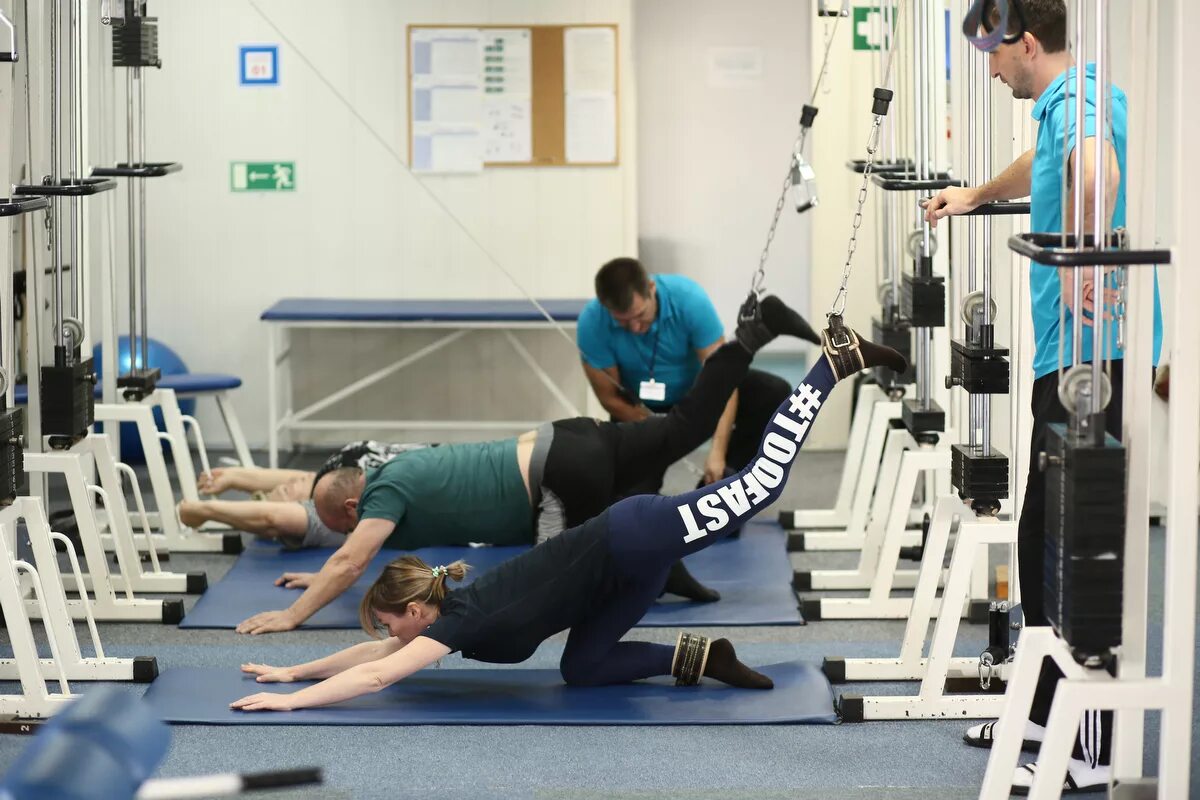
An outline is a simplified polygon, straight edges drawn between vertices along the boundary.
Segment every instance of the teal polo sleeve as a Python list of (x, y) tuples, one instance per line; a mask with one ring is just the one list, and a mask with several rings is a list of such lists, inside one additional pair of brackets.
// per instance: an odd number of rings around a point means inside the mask
[(617, 357), (610, 329), (608, 313), (595, 298), (586, 304), (577, 321), (576, 337), (578, 347), (585, 363), (595, 369), (602, 370), (617, 366)]
[(694, 350), (701, 350), (712, 345), (724, 336), (724, 329), (714, 305), (705, 290), (697, 283), (689, 279), (682, 284), (683, 290), (679, 298), (690, 346)]
[(396, 482), (389, 479), (383, 467), (370, 475), (358, 506), (358, 519), (383, 519), (398, 525), (403, 518), (407, 509), (408, 500), (401, 488)]

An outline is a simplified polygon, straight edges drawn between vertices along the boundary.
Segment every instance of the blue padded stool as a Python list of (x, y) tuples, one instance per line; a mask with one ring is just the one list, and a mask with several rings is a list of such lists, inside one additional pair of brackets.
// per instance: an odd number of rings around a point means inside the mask
[(201, 397), (210, 396), (214, 399), (238, 458), (242, 466), (254, 466), (253, 460), (237, 417), (226, 393), (241, 386), (243, 381), (237, 376), (217, 373), (186, 373), (174, 375), (163, 375), (158, 382), (159, 387), (174, 390), (179, 397)]

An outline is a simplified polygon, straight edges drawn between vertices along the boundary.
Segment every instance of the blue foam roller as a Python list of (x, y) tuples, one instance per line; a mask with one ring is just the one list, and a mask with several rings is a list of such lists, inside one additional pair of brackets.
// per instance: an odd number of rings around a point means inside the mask
[(37, 734), (37, 745), (25, 753), (5, 777), (3, 795), (14, 800), (124, 800), (134, 797), (140, 783), (111, 751), (88, 735), (59, 729), (44, 729)]
[(603, 687), (567, 687), (557, 670), (509, 668), (424, 670), (383, 690), (331, 706), (286, 712), (243, 712), (229, 709), (231, 701), (261, 691), (294, 692), (312, 683), (260, 684), (234, 667), (223, 669), (183, 668), (165, 670), (149, 688), (144, 698), (158, 714), (171, 723), (227, 725), (344, 725), (365, 726), (454, 725), (574, 725), (586, 726), (667, 725), (836, 724), (832, 689), (822, 671), (813, 665), (796, 661), (755, 668), (774, 679), (774, 690), (738, 689), (704, 679), (697, 687), (676, 687), (671, 677)]
[[(786, 553), (786, 533), (776, 523), (749, 523), (739, 538), (722, 540), (684, 560), (696, 579), (722, 593), (720, 602), (697, 603), (666, 596), (649, 610), (637, 627), (798, 625), (803, 623), (791, 585), (792, 569)], [(287, 552), (275, 543), (257, 542), (246, 548), (229, 572), (206, 592), (179, 625), (184, 628), (232, 628), (258, 611), (287, 608), (300, 593), (274, 585), (274, 580), (286, 571), (317, 572), (333, 552), (330, 548)], [(386, 564), (403, 553), (385, 550), (377, 556), (356, 584), (304, 623), (303, 629), (358, 629), (358, 602)], [(460, 558), (473, 565), (467, 582), (491, 567), (528, 549), (523, 547), (439, 547), (413, 551), (430, 564), (447, 564)]]
[(46, 724), (44, 732), (48, 740), (55, 732), (64, 732), (97, 741), (118, 760), (137, 783), (151, 776), (165, 756), (169, 745), (169, 730), (141, 699), (117, 688), (100, 686), (81, 695), (56, 715)]

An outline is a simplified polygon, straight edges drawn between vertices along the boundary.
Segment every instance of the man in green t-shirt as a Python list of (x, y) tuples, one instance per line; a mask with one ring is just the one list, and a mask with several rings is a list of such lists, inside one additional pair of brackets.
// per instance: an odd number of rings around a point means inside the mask
[[(690, 392), (667, 413), (636, 422), (603, 422), (588, 418), (563, 419), (512, 439), (481, 443), (447, 445), (405, 453), (372, 472), (350, 467), (333, 471), (316, 482), (314, 498), (321, 521), (333, 530), (352, 532), (317, 574), (285, 574), (279, 582), (306, 590), (287, 610), (259, 613), (238, 625), (237, 632), (254, 634), (294, 629), (356, 582), (381, 549), (409, 549), (432, 545), (531, 544), (594, 517), (643, 480), (687, 454), (710, 437), (734, 389), (746, 375), (755, 352), (779, 334), (803, 337), (812, 328), (794, 311), (772, 296), (759, 301), (752, 296), (742, 310), (735, 340), (721, 346), (706, 361)], [(697, 583), (679, 564), (666, 590), (696, 599), (715, 600), (720, 596)]]

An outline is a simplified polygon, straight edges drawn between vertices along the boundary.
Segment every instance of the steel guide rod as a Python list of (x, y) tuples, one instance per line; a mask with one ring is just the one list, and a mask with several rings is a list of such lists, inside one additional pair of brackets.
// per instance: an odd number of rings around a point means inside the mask
[[(1086, 45), (1086, 0), (1076, 0), (1076, 10), (1074, 36), (1076, 63), (1074, 79), (1076, 145), (1074, 149), (1073, 174), (1075, 178), (1072, 184), (1074, 207), (1073, 231), (1076, 235), (1076, 249), (1082, 250), (1086, 249), (1084, 238), (1085, 220), (1084, 149), (1082, 145), (1086, 122), (1086, 68), (1082, 61)], [(1077, 274), (1073, 272), (1073, 305), (1075, 312), (1072, 316), (1072, 365), (1082, 364), (1083, 328), (1083, 306), (1082, 283)], [(1067, 114), (1063, 117), (1069, 127), (1071, 117)], [(1070, 82), (1064, 82), (1064, 93)], [(1069, 140), (1069, 133), (1064, 138), (1064, 143)]]
[[(883, 86), (883, 63), (882, 54), (884, 50), (883, 40), (886, 23), (883, 16), (883, 3), (876, 0), (873, 5), (874, 13), (871, 18), (879, 22), (879, 49), (871, 51), (871, 69), (874, 86)], [(886, 253), (885, 240), (888, 232), (886, 222), (882, 218), (882, 200), (876, 192), (872, 199), (875, 218), (881, 222), (874, 228), (877, 254), (882, 255)], [(887, 263), (885, 258), (877, 258), (875, 274), (877, 287), (881, 287), (884, 281), (883, 274)], [(888, 158), (886, 139), (886, 131), (881, 127), (879, 154), (885, 162)]]
[[(130, 371), (134, 372), (144, 365), (143, 359), (139, 358), (138, 349), (140, 343), (135, 336), (137, 325), (137, 292), (136, 269), (137, 259), (136, 246), (137, 242), (135, 209), (136, 205), (134, 181), (128, 185), (127, 200), (128, 260), (129, 300), (129, 325)], [(127, 162), (130, 165), (138, 163), (135, 152), (134, 119), (133, 96), (134, 98), (133, 76), (137, 69), (129, 69), (126, 74), (126, 128)]]
[[(934, 91), (931, 85), (931, 56), (932, 44), (930, 33), (930, 5), (928, 0), (921, 0), (916, 4), (916, 28), (915, 35), (917, 55), (917, 89), (914, 93), (917, 106), (916, 128), (918, 161), (918, 179), (929, 180), (932, 176), (932, 136), (931, 121)], [(926, 411), (932, 407), (932, 328), (916, 328), (918, 399), (921, 408)], [(928, 278), (932, 269), (926, 269), (925, 259), (932, 257), (932, 231), (918, 205), (916, 218), (921, 230), (921, 253), (915, 264), (915, 275)]]
[[(888, 271), (887, 281), (890, 285), (890, 294), (883, 318), (887, 324), (894, 325), (898, 316), (898, 300), (901, 282), (900, 269), (901, 256), (896, 251), (896, 236), (900, 228), (897, 213), (897, 205), (889, 192), (876, 193), (882, 205), (883, 252), (882, 256)], [(893, 59), (898, 45), (896, 38), (896, 22), (893, 3), (887, 2), (882, 5), (883, 29), (883, 44)], [(883, 134), (885, 159), (895, 161), (898, 157), (897, 125), (890, 115), (884, 121), (885, 128)], [(894, 89), (895, 79), (885, 75), (887, 83), (883, 88)]]
[[(1103, 247), (1107, 239), (1108, 221), (1106, 196), (1107, 182), (1107, 149), (1104, 144), (1108, 126), (1108, 102), (1110, 90), (1108, 79), (1106, 0), (1095, 0), (1095, 61), (1096, 75), (1095, 132), (1097, 147), (1095, 162), (1093, 193), (1093, 232), (1095, 247)], [(1091, 268), (1095, 301), (1093, 320), (1092, 389), (1090, 410), (1093, 420), (1104, 410), (1102, 389), (1104, 348), (1107, 338), (1107, 328), (1104, 310), (1104, 292), (1105, 286), (1103, 268), (1097, 263)], [(1102, 425), (1100, 431), (1093, 431), (1094, 436), (1103, 437)], [(1082, 133), (1077, 133), (1077, 142), (1082, 141)], [(1077, 73), (1084, 73), (1082, 65), (1077, 68)], [(1083, 184), (1082, 174), (1077, 183)], [(1077, 276), (1075, 284), (1081, 283)]]
[[(86, 124), (84, 116), (84, 68), (82, 50), (82, 38), (84, 33), (83, 0), (72, 0), (71, 11), (71, 35), (70, 44), (72, 73), (71, 112), (72, 136), (70, 179), (74, 181), (85, 178), (83, 158)], [(73, 196), (70, 200), (71, 210), (71, 265), (73, 272), (72, 317), (80, 321), (85, 302), (84, 285), (84, 271), (81, 267), (84, 261), (83, 216), (82, 198)], [(74, 346), (81, 346), (84, 336), (81, 328), (78, 332), (79, 340), (70, 342)]]
[[(914, 99), (913, 115), (914, 157), (917, 179), (923, 180), (927, 179), (927, 165), (925, 148), (923, 116), (926, 102), (923, 61), (924, 57), (924, 39), (922, 32), (925, 0), (918, 0), (914, 3), (912, 33), (914, 74), (912, 87)], [(929, 394), (926, 381), (928, 365), (924, 332), (921, 328), (914, 328), (917, 389), (917, 399), (922, 408), (927, 408)], [(923, 227), (922, 252), (914, 260), (914, 274), (920, 275), (920, 259), (927, 251), (928, 241)]]
[[(68, 154), (64, 176), (73, 183), (77, 178), (77, 153), (78, 149), (77, 132), (77, 96), (80, 88), (77, 83), (76, 20), (76, 0), (68, 0), (67, 6), (68, 54), (67, 98)], [(77, 237), (79, 208), (77, 202), (73, 199), (68, 200), (69, 234), (68, 262), (74, 271), (71, 277), (71, 316), (75, 315), (79, 298), (78, 277), (80, 270), (77, 256), (78, 244)], [(71, 342), (67, 342), (64, 331), (64, 342), (69, 348)]]
[[(148, 368), (148, 294), (147, 235), (146, 181), (139, 179), (131, 179), (131, 188), (136, 186), (139, 206), (138, 213), (139, 240), (140, 298), (140, 329), (142, 367)], [(138, 87), (139, 147), (137, 164), (149, 164), (146, 147), (145, 82), (142, 73), (142, 68), (138, 66), (135, 70), (135, 81)]]
[[(976, 67), (978, 59), (968, 51), (972, 49), (968, 43), (964, 49), (966, 68), (963, 83), (966, 88), (967, 125), (966, 160), (967, 184), (973, 186), (980, 185), (980, 176), (977, 167), (977, 152), (976, 145), (978, 133), (976, 123), (977, 101), (980, 79), (979, 71)], [(977, 219), (969, 216), (966, 220), (967, 229), (966, 278), (968, 295), (976, 291)], [(974, 447), (979, 444), (977, 424), (979, 395), (968, 394), (968, 414), (967, 425), (969, 446)], [(965, 333), (964, 338), (969, 340), (973, 320), (964, 320)], [(988, 176), (985, 169), (984, 180)]]
[[(992, 300), (992, 271), (993, 263), (992, 216), (986, 216), (981, 220), (983, 253), (982, 258), (982, 270), (983, 314), (980, 325), (992, 325), (994, 321), (991, 316)], [(992, 172), (992, 83), (989, 76), (976, 69), (983, 85), (982, 102), (984, 116), (982, 128), (982, 175), (984, 180), (989, 180)], [(980, 442), (983, 456), (991, 456), (991, 395), (982, 393), (977, 399), (979, 416), (977, 421), (980, 428)], [(994, 346), (994, 333), (990, 341), (984, 341), (985, 346)], [(977, 422), (973, 418), (972, 430)]]
[[(54, 322), (55, 364), (61, 366), (65, 364), (65, 350), (63, 324), (64, 313), (63, 306), (64, 288), (62, 263), (63, 257), (60, 224), (62, 198), (55, 196), (51, 202), (50, 229), (55, 291), (53, 322)], [(58, 136), (59, 104), (61, 100), (60, 76), (58, 66), (61, 21), (59, 17), (59, 2), (50, 3), (50, 65), (51, 69), (50, 136), (50, 181), (56, 181), (61, 172), (60, 154)]]

